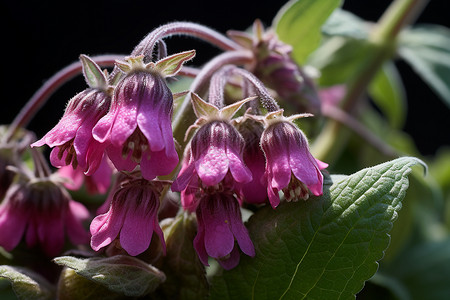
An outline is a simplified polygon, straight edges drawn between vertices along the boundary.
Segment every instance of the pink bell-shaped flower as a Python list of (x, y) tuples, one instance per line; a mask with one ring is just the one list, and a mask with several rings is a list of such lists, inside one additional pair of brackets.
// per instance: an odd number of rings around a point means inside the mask
[(191, 142), (190, 147), (192, 157), (185, 158), (188, 162), (172, 185), (172, 190), (177, 191), (181, 191), (187, 188), (193, 177), (198, 177), (199, 181), (199, 187), (213, 187), (221, 183), (229, 172), (235, 182), (240, 182), (245, 183), (251, 181), (252, 177), (250, 170), (247, 168), (242, 158), (242, 153), (244, 145), (244, 141), (242, 137), (232, 125), (225, 121), (211, 121), (198, 129)]
[(245, 183), (236, 182), (236, 189), (239, 195), (239, 199), (247, 203), (256, 204), (261, 204), (267, 201), (267, 183), (264, 179), (265, 165), (265, 157), (260, 145), (260, 138), (263, 131), (263, 125), (251, 119), (247, 119), (237, 125), (238, 130), (245, 140), (245, 145), (243, 153), (243, 158), (245, 163), (252, 173), (252, 181)]
[(215, 258), (224, 269), (233, 269), (239, 262), (240, 256), (239, 251), (237, 246), (246, 254), (252, 257), (255, 257), (255, 250), (247, 230), (243, 224), (238, 201), (231, 193), (224, 192), (220, 193), (206, 194), (200, 199), (196, 212), (198, 225), (198, 232), (194, 240), (194, 246), (202, 263), (208, 266), (208, 256)]
[(326, 164), (315, 159), (310, 152), (308, 142), (303, 132), (287, 119), (275, 112), (272, 117), (274, 117), (262, 134), (261, 139), (261, 146), (265, 154), (266, 162), (265, 177), (268, 185), (267, 190), (270, 202), (273, 208), (278, 206), (280, 202), (279, 191), (283, 191), (286, 199), (288, 201), (300, 198), (306, 200), (309, 196), (309, 191), (316, 196), (322, 195), (323, 191), (323, 176), (320, 170), (326, 168)]
[(158, 211), (160, 204), (160, 194), (163, 188), (163, 184), (158, 181), (149, 181), (142, 179), (132, 179), (121, 183), (110, 202), (109, 210), (105, 213), (95, 217), (90, 226), (90, 231), (92, 235), (91, 242), (91, 247), (96, 251), (110, 244), (117, 239), (121, 247), (130, 255), (135, 256), (140, 254), (148, 249), (154, 232), (157, 234), (165, 252), (165, 245), (163, 233), (158, 222)]
[(31, 248), (39, 244), (45, 254), (52, 258), (60, 253), (63, 249), (66, 233), (73, 245), (87, 243), (90, 235), (83, 228), (82, 222), (90, 216), (88, 210), (81, 204), (72, 200), (68, 193), (54, 175), (50, 175), (47, 167), (37, 166), (37, 177), (26, 169), (21, 170), (17, 168), (12, 169), (17, 173), (17, 181), (10, 186), (0, 207), (0, 245), (8, 251), (14, 250), (24, 236), (26, 245)]
[[(105, 145), (103, 145), (93, 138), (92, 131), (98, 120), (106, 114), (111, 103), (110, 90), (107, 81), (106, 76), (93, 61), (86, 56), (81, 56), (85, 77), (90, 87), (76, 95), (70, 100), (63, 116), (56, 126), (52, 129), (43, 137), (30, 146), (37, 147), (46, 144), (50, 147), (54, 148), (51, 153), (50, 158), (51, 163), (56, 167), (61, 167), (67, 165), (72, 165), (75, 170), (78, 166), (88, 175), (94, 173), (100, 165), (104, 154)], [(96, 81), (86, 74), (88, 68), (90, 73), (95, 73), (97, 76)]]
[(117, 62), (118, 67), (127, 74), (115, 87), (111, 106), (109, 112), (96, 125), (93, 130), (93, 134), (96, 140), (107, 145), (107, 154), (115, 166), (120, 171), (131, 171), (139, 164), (141, 168), (142, 175), (146, 180), (151, 180), (160, 175), (168, 175), (176, 166), (179, 160), (174, 144), (171, 123), (173, 108), (173, 96), (164, 78), (175, 75), (181, 67), (182, 63), (193, 57), (195, 52), (191, 51), (173, 55), (155, 63), (144, 64), (142, 56), (134, 58), (128, 58), (126, 62)]

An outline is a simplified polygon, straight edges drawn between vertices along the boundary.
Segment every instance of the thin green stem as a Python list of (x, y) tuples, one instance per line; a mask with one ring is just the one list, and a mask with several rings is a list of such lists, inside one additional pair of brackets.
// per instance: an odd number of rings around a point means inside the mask
[[(347, 92), (341, 104), (342, 110), (350, 114), (354, 113), (355, 108), (372, 80), (382, 66), (384, 62), (392, 58), (395, 53), (396, 43), (396, 39), (401, 30), (406, 26), (412, 23), (420, 13), (429, 0), (395, 0), (388, 8), (378, 22), (375, 27), (369, 38), (369, 50), (365, 61), (355, 73), (352, 80), (347, 84)], [(312, 151), (317, 158), (322, 160), (329, 161), (336, 157), (346, 143), (347, 137), (347, 132), (341, 131), (342, 123), (335, 120), (328, 120), (321, 133), (312, 146)]]

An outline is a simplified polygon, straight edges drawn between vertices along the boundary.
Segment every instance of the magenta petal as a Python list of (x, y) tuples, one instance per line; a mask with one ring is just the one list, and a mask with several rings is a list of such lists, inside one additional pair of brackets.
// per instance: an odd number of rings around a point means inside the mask
[(206, 251), (205, 244), (205, 236), (204, 225), (201, 217), (197, 219), (198, 221), (198, 229), (196, 237), (194, 239), (193, 244), (196, 251), (200, 260), (204, 265), (209, 266), (208, 261), (208, 255)]
[(59, 215), (60, 211), (56, 212), (52, 212), (39, 218), (39, 223), (37, 227), (37, 230), (39, 241), (45, 253), (50, 256), (53, 257), (59, 254), (62, 250), (64, 243), (65, 238), (64, 233), (64, 227), (63, 216)]
[(72, 190), (76, 190), (80, 189), (82, 185), (84, 180), (84, 176), (83, 172), (79, 168), (75, 169), (73, 169), (72, 165), (67, 165), (69, 166), (62, 166), (57, 172), (59, 176), (67, 180), (67, 181), (64, 182), (64, 185), (67, 189)]
[(8, 203), (4, 203), (0, 208), (0, 244), (5, 250), (10, 251), (14, 249), (19, 243), (24, 233), (26, 226), (28, 222), (29, 214), (16, 209), (8, 205)]
[(56, 147), (54, 148), (53, 148), (50, 154), (50, 161), (53, 166), (59, 168), (67, 165), (65, 161), (65, 160), (67, 153), (65, 152), (64, 151), (61, 160), (58, 156), (60, 149), (60, 147)]
[(28, 224), (26, 229), (25, 240), (26, 243), (29, 248), (33, 247), (34, 246), (38, 243), (38, 238), (36, 217), (34, 216), (30, 216)]
[(121, 104), (115, 119), (115, 121), (111, 128), (110, 137), (110, 141), (113, 145), (117, 146), (121, 146), (125, 143), (127, 139), (134, 131), (137, 127), (137, 115), (138, 105), (139, 105), (135, 99), (126, 99), (125, 101), (121, 102)]
[(252, 181), (252, 176), (251, 172), (244, 163), (239, 155), (235, 152), (229, 149), (227, 149), (227, 157), (229, 161), (229, 165), (230, 171), (234, 179), (238, 182), (243, 183), (247, 183), (251, 181)]
[(315, 159), (316, 162), (320, 170), (326, 169), (329, 165), (328, 164), (317, 159)]
[[(157, 176), (166, 175), (170, 174), (174, 169), (178, 163), (178, 156), (172, 159), (166, 156), (166, 150), (162, 150), (158, 152), (152, 152), (148, 151), (144, 152), (141, 161), (141, 171), (144, 178), (148, 180), (152, 180)], [(147, 157), (150, 156), (150, 158)]]
[(103, 247), (111, 243), (118, 235), (123, 224), (127, 209), (124, 207), (117, 208), (113, 206), (111, 206), (109, 211), (105, 214), (97, 216), (92, 222), (90, 226), (90, 231), (92, 235), (91, 240), (91, 246), (93, 250), (97, 251)]
[(256, 256), (255, 255), (255, 251), (254, 246), (250, 238), (247, 230), (242, 221), (241, 213), (237, 204), (232, 205), (235, 206), (234, 210), (230, 204), (230, 213), (229, 211), (231, 230), (241, 250), (246, 254), (252, 257)]
[(111, 131), (116, 115), (116, 113), (110, 112), (109, 113), (102, 117), (96, 124), (92, 130), (92, 134), (95, 140), (96, 140), (101, 143), (103, 143), (109, 138)]
[(210, 146), (207, 151), (207, 153), (201, 156), (195, 163), (195, 167), (198, 175), (204, 184), (208, 186), (213, 186), (217, 184), (222, 181), (228, 171), (229, 163), (224, 149), (220, 147)]
[(323, 176), (320, 172), (315, 160), (307, 149), (296, 149), (296, 151), (291, 151), (290, 162), (291, 167), (292, 171), (296, 178), (302, 182), (316, 195), (322, 195)]
[[(66, 213), (66, 230), (69, 238), (72, 243), (77, 244), (83, 244), (89, 242), (89, 236), (82, 225), (81, 220), (78, 216), (81, 215), (79, 212), (75, 212), (76, 210), (80, 210), (80, 208), (76, 202), (71, 200), (69, 203), (69, 208)], [(87, 215), (88, 213), (86, 208)]]
[(230, 229), (229, 218), (228, 213), (224, 209), (223, 205), (212, 207), (204, 207), (208, 204), (202, 206), (200, 202), (200, 209), (202, 209), (202, 217), (205, 224), (205, 248), (210, 257), (219, 258), (227, 256), (232, 250), (234, 246), (234, 237)]
[(270, 182), (272, 182), (272, 174), (269, 173), (267, 176), (269, 184), (267, 187), (267, 192), (269, 199), (269, 201), (272, 207), (275, 208), (280, 204), (280, 200), (278, 192), (278, 189), (275, 188), (270, 185)]
[(137, 163), (132, 160), (131, 157), (131, 150), (127, 157), (124, 158), (122, 155), (122, 148), (120, 147), (116, 147), (112, 145), (111, 145), (106, 148), (106, 150), (107, 154), (111, 161), (117, 169), (117, 170), (122, 171), (127, 171), (129, 172), (133, 170), (137, 165)]
[(137, 123), (141, 131), (147, 139), (149, 143), (151, 151), (160, 151), (164, 149), (164, 142), (160, 126), (161, 121), (157, 112), (153, 110), (148, 110), (148, 105), (143, 104), (137, 116)]
[[(52, 129), (42, 138), (49, 147), (59, 146), (69, 141), (74, 138), (78, 129), (80, 125), (81, 119), (75, 114), (64, 115), (63, 117), (56, 126)], [(31, 146), (35, 146), (42, 145), (42, 142), (38, 143), (37, 142)]]
[(228, 258), (223, 260), (221, 259), (217, 260), (218, 262), (224, 269), (229, 270), (230, 270), (236, 267), (238, 264), (240, 260), (240, 255), (239, 251), (237, 247), (234, 247), (230, 254)]
[(198, 190), (198, 187), (188, 187), (182, 191), (181, 194), (181, 202), (183, 209), (184, 209), (191, 212), (195, 212), (196, 209), (198, 204), (197, 197), (196, 195)]
[(277, 188), (279, 190), (283, 189), (289, 184), (291, 176), (291, 171), (288, 158), (289, 158), (287, 151), (284, 149), (276, 149), (278, 150), (273, 149), (269, 155), (267, 155), (267, 165), (266, 169), (270, 169), (272, 176), (270, 176), (271, 181), (267, 183), (273, 187)]
[[(155, 216), (147, 212), (148, 207), (130, 207), (124, 221), (120, 234), (120, 243), (124, 250), (132, 256), (138, 255), (144, 252), (149, 247), (154, 229), (153, 226)], [(134, 201), (134, 199), (129, 199), (130, 201)]]
[(69, 203), (69, 209), (70, 211), (77, 220), (82, 221), (86, 220), (88, 219), (90, 215), (88, 209), (82, 204), (73, 200), (70, 200)]
[(190, 163), (187, 168), (181, 170), (177, 178), (173, 183), (171, 187), (172, 191), (177, 192), (179, 192), (185, 189), (188, 185), (191, 180), (191, 179), (194, 174), (195, 168), (195, 163)]

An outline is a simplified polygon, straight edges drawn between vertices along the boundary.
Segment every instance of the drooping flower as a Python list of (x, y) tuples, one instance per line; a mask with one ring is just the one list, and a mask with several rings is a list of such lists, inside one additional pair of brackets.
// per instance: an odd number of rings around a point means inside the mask
[(109, 112), (96, 125), (93, 130), (93, 135), (97, 141), (108, 144), (107, 154), (117, 169), (121, 171), (131, 171), (139, 164), (141, 168), (142, 175), (146, 180), (151, 180), (160, 175), (168, 175), (178, 163), (178, 157), (174, 144), (171, 123), (173, 108), (173, 96), (165, 81), (165, 77), (174, 76), (180, 69), (183, 63), (195, 55), (195, 51), (190, 51), (173, 55), (154, 63), (144, 64), (143, 57), (128, 58), (126, 62), (117, 62), (117, 64), (126, 74), (116, 87), (114, 91), (112, 102)]
[[(229, 120), (234, 113), (247, 99), (219, 110), (218, 108), (201, 100), (201, 99), (193, 93), (193, 98), (194, 108), (199, 118), (198, 126), (200, 126), (190, 142), (189, 155), (186, 154), (183, 168), (174, 182), (172, 186), (172, 191), (182, 191), (186, 189), (190, 183), (194, 182), (195, 186), (200, 188), (217, 187), (226, 177), (232, 180), (226, 184), (231, 186), (235, 182), (248, 183), (252, 178), (251, 173), (243, 161), (242, 154), (245, 142), (239, 133), (231, 124)], [(202, 116), (198, 111), (205, 111), (210, 110), (210, 115)], [(200, 110), (199, 105), (204, 107)]]
[(245, 183), (236, 182), (236, 189), (240, 195), (239, 199), (241, 199), (245, 202), (253, 204), (263, 204), (267, 199), (267, 183), (264, 179), (265, 165), (265, 157), (260, 145), (260, 140), (263, 129), (263, 125), (251, 119), (247, 119), (237, 125), (238, 130), (244, 138), (245, 144), (243, 155), (243, 160), (252, 173), (252, 181)]
[(141, 178), (139, 179), (131, 179), (122, 183), (116, 191), (110, 203), (109, 209), (106, 213), (96, 216), (90, 225), (91, 239), (91, 247), (96, 251), (114, 242), (116, 239), (122, 248), (130, 255), (135, 256), (140, 254), (148, 249), (154, 232), (158, 235), (165, 252), (165, 245), (163, 233), (158, 222), (158, 211), (160, 204), (160, 197), (163, 187), (163, 183), (158, 181), (148, 181)]
[[(106, 114), (110, 105), (111, 99), (111, 89), (108, 84), (106, 76), (95, 63), (86, 56), (80, 56), (83, 66), (83, 72), (89, 87), (72, 98), (69, 102), (63, 116), (56, 126), (52, 129), (43, 137), (31, 145), (33, 147), (38, 147), (46, 144), (53, 149), (50, 156), (51, 163), (56, 167), (61, 167), (67, 165), (72, 165), (75, 170), (78, 166), (88, 175), (94, 173), (100, 165), (103, 157), (106, 144), (103, 145), (93, 138), (92, 131), (98, 120)], [(96, 74), (95, 81), (93, 76), (86, 75), (87, 71), (91, 74)]]
[(270, 202), (273, 208), (278, 206), (280, 202), (278, 192), (283, 190), (286, 200), (295, 200), (299, 198), (306, 200), (309, 196), (309, 190), (313, 195), (318, 196), (323, 193), (323, 176), (320, 170), (326, 168), (326, 164), (315, 159), (309, 151), (308, 141), (302, 131), (291, 122), (292, 118), (284, 118), (281, 111), (270, 114), (268, 124), (261, 136), (261, 146), (265, 154), (266, 160), (266, 164), (265, 177), (268, 185), (267, 190)]
[(248, 66), (249, 71), (261, 80), (268, 88), (273, 89), (285, 104), (291, 107), (296, 111), (307, 112), (317, 114), (320, 112), (320, 102), (315, 84), (302, 67), (301, 67), (292, 59), (292, 47), (289, 45), (279, 40), (276, 34), (273, 30), (265, 30), (260, 20), (256, 20), (253, 25), (253, 30), (252, 35), (246, 32), (234, 31), (229, 31), (228, 35), (236, 42), (252, 51), (254, 55), (254, 62)]
[(88, 233), (84, 230), (82, 222), (89, 217), (89, 213), (83, 205), (71, 199), (70, 195), (56, 179), (54, 175), (50, 175), (41, 168), (37, 177), (27, 170), (20, 170), (15, 167), (14, 171), (18, 172), (16, 181), (9, 187), (4, 200), (0, 206), (0, 245), (8, 251), (13, 250), (24, 237), (27, 246), (31, 248), (39, 244), (45, 254), (51, 257), (60, 254), (63, 248), (66, 233), (73, 244), (80, 244), (87, 243), (89, 239)]
[(200, 199), (196, 212), (198, 225), (198, 231), (194, 241), (194, 247), (201, 261), (204, 265), (208, 265), (208, 256), (215, 258), (224, 269), (232, 269), (239, 263), (240, 257), (238, 246), (245, 254), (255, 257), (255, 250), (247, 230), (243, 224), (238, 201), (231, 193), (227, 192), (206, 194)]

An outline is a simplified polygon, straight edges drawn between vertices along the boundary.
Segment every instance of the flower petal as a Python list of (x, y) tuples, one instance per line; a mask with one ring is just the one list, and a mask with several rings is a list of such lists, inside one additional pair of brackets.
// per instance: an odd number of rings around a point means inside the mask
[[(221, 199), (215, 199), (220, 196), (215, 196), (209, 199), (202, 199), (199, 208), (202, 212), (202, 216), (205, 226), (205, 249), (209, 256), (216, 258), (220, 258), (225, 257), (230, 254), (234, 246), (234, 237), (230, 229), (230, 223), (231, 221), (228, 212), (226, 211)], [(215, 201), (212, 203), (208, 202)]]
[(229, 161), (229, 165), (230, 171), (233, 177), (237, 182), (242, 183), (247, 183), (253, 180), (251, 172), (248, 168), (244, 163), (243, 160), (238, 153), (237, 153), (233, 150), (229, 148), (227, 148), (227, 157)]
[(217, 260), (220, 265), (226, 270), (230, 270), (236, 267), (238, 264), (240, 260), (240, 255), (239, 251), (237, 247), (234, 247), (229, 256), (227, 259), (219, 259)]
[(125, 216), (127, 212), (127, 207), (117, 207), (117, 205), (111, 205), (109, 211), (106, 213), (98, 216), (94, 218), (90, 226), (90, 231), (92, 235), (91, 240), (91, 246), (93, 250), (97, 251), (103, 247), (111, 243), (118, 235), (123, 224)]
[(208, 186), (213, 186), (217, 184), (222, 181), (228, 171), (229, 163), (226, 153), (225, 149), (223, 147), (219, 147), (212, 145), (207, 150), (205, 154), (200, 156), (199, 158), (195, 163), (195, 167), (198, 175), (204, 184)]
[(29, 213), (18, 209), (13, 207), (6, 202), (4, 202), (0, 208), (0, 244), (6, 251), (10, 251), (14, 249), (19, 243), (24, 233), (29, 217)]
[(125, 218), (120, 234), (120, 243), (124, 250), (133, 257), (144, 252), (149, 247), (154, 229), (154, 220), (156, 217), (155, 203), (148, 203), (148, 202), (158, 200), (153, 196), (149, 194), (147, 195), (142, 195), (141, 203), (141, 205), (136, 204), (136, 200), (131, 197), (126, 201), (130, 201), (130, 207)]

